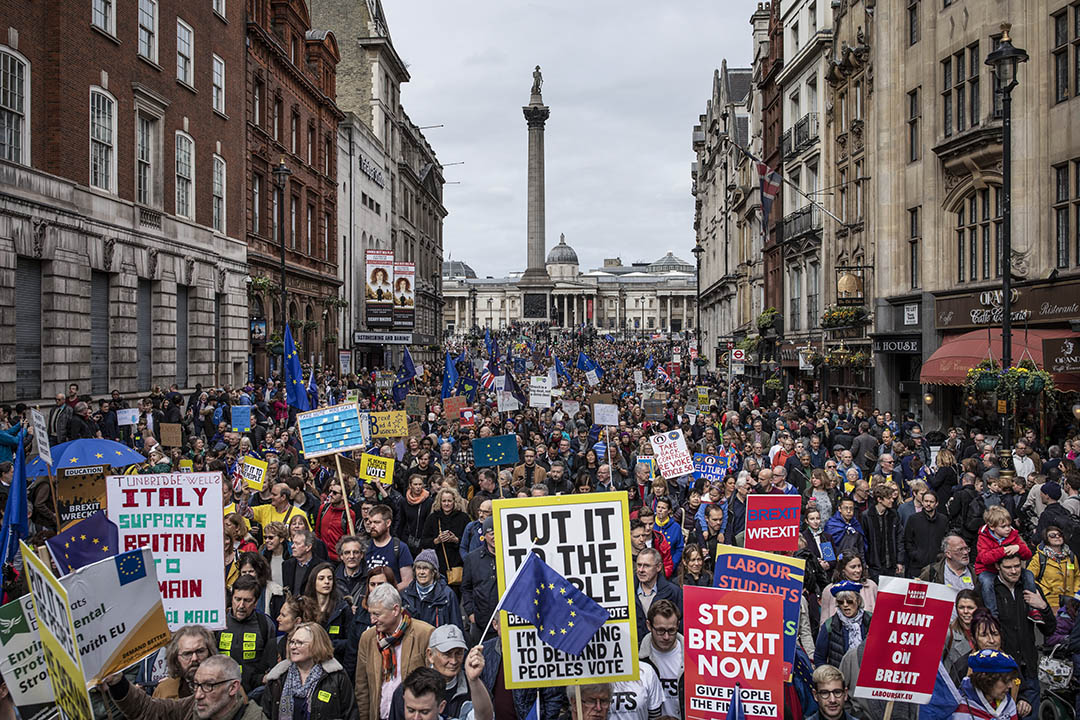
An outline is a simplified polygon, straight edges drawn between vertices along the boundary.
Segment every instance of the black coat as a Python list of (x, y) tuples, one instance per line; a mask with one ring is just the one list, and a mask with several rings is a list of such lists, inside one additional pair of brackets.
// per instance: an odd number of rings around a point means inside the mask
[[(682, 632), (682, 621), (683, 593), (681, 588), (664, 577), (663, 573), (659, 573), (656, 582), (656, 594), (652, 601), (653, 605), (660, 600), (665, 599), (671, 601), (680, 612), (679, 631)], [(646, 621), (648, 616), (637, 595), (639, 583), (635, 576), (634, 586), (638, 637), (643, 639), (648, 633)]]
[(860, 522), (866, 535), (868, 550), (866, 561), (873, 575), (884, 574), (888, 575), (895, 572), (895, 565), (905, 563), (905, 553), (902, 538), (901, 525), (897, 511), (891, 508), (880, 516), (874, 504), (860, 517)]
[(282, 565), (282, 575), (283, 585), (287, 591), (296, 596), (302, 595), (307, 581), (308, 575), (312, 567), (319, 563), (319, 559), (313, 553), (311, 558), (306, 566), (302, 566), (295, 557), (291, 557), (285, 560)]
[(907, 563), (910, 567), (909, 576), (919, 572), (925, 567), (935, 561), (940, 553), (941, 543), (948, 532), (948, 521), (939, 510), (932, 520), (925, 511), (921, 511), (910, 517), (904, 530), (904, 541)]
[[(1038, 673), (1038, 655), (1035, 625), (1029, 621), (1027, 613), (1030, 607), (1024, 599), (1022, 582), (1018, 582), (1012, 591), (999, 578), (994, 581), (994, 591), (997, 599), (998, 613), (1001, 629), (1001, 649), (1017, 660), (1026, 678)], [(1050, 637), (1056, 628), (1056, 618), (1052, 607), (1047, 603), (1047, 609), (1038, 611), (1040, 617), (1039, 628), (1044, 637)]]
[(97, 425), (90, 416), (84, 417), (74, 413), (68, 423), (67, 434), (67, 439), (70, 440), (94, 438), (98, 431)]
[[(326, 673), (317, 683), (310, 697), (307, 717), (311, 720), (359, 720), (353, 683), (338, 661), (331, 659), (321, 663)], [(271, 669), (266, 678), (266, 690), (263, 694), (261, 704), (263, 712), (269, 720), (293, 720), (293, 718), (284, 718), (279, 715), (281, 695), (287, 671), (292, 664), (290, 660), (283, 660)]]
[[(448, 515), (437, 508), (428, 515), (424, 525), (422, 544), (424, 548), (430, 548), (434, 550), (438, 559), (440, 573), (446, 574), (448, 567), (461, 567), (462, 563), (459, 548), (461, 539), (464, 535), (465, 528), (469, 521), (469, 516), (464, 512), (456, 510)], [(441, 530), (452, 532), (458, 538), (458, 542), (447, 542), (436, 544), (434, 540)]]
[(1038, 524), (1036, 528), (1037, 542), (1044, 542), (1044, 531), (1051, 526), (1056, 526), (1061, 529), (1071, 550), (1077, 554), (1077, 546), (1080, 546), (1080, 540), (1077, 521), (1060, 503), (1054, 502), (1047, 505), (1039, 516)]
[(474, 615), (476, 624), (484, 628), (488, 623), (498, 603), (499, 596), (496, 572), (495, 556), (489, 552), (485, 543), (465, 556), (463, 563), (463, 578), (461, 587), (462, 611), (464, 616)]

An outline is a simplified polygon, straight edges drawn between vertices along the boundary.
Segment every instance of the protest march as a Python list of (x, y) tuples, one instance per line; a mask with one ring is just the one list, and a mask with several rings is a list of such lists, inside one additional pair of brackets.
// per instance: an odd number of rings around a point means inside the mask
[[(624, 340), (582, 331), (560, 336), (534, 324), (449, 337), (441, 361), (418, 368), (405, 348), (398, 368), (333, 368), (302, 364), (286, 331), (281, 373), (237, 387), (157, 388), (146, 397), (86, 398), (75, 384), (51, 407), (0, 407), (0, 478), (3, 488), (3, 603), (0, 607), (0, 718), (149, 718), (413, 720), (612, 720), (1057, 718), (1074, 717), (1073, 663), (1080, 660), (1080, 480), (1077, 426), (1019, 438), (1006, 462), (979, 422), (925, 429), (910, 415), (770, 390), (700, 369), (688, 340)], [(430, 691), (438, 702), (422, 712), (415, 703)]]

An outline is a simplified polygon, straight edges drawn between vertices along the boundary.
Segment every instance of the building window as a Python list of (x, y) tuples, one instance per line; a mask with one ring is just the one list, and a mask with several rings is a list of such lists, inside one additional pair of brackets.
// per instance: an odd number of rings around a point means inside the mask
[(290, 246), (294, 249), (298, 249), (297, 237), (298, 239), (298, 220), (297, 215), (299, 202), (299, 198), (295, 195), (291, 196), (290, 215)]
[(789, 272), (790, 282), (790, 312), (789, 316), (790, 324), (790, 330), (797, 331), (801, 329), (801, 309), (802, 287), (802, 277), (801, 268), (797, 267), (792, 267)]
[(137, 117), (136, 138), (136, 202), (143, 205), (150, 206), (156, 205), (158, 195), (155, 191), (154, 152), (157, 139), (157, 123), (156, 119), (139, 113)]
[(218, 233), (224, 233), (226, 218), (225, 212), (226, 204), (226, 164), (223, 158), (215, 154), (213, 158), (212, 220), (212, 226)]
[(863, 116), (862, 99), (862, 81), (858, 81), (854, 83), (852, 92), (853, 98), (853, 112), (852, 121), (861, 121)]
[(839, 203), (838, 214), (840, 218), (841, 222), (847, 223), (847, 199), (848, 195), (847, 182), (847, 169), (842, 169), (839, 174), (839, 195), (838, 193)]
[(910, 288), (916, 290), (919, 286), (919, 245), (921, 237), (921, 228), (920, 207), (916, 207), (908, 210), (909, 218), (909, 264)]
[(330, 137), (328, 136), (325, 141), (324, 146), (324, 173), (327, 177), (331, 175), (332, 161), (332, 142)]
[(920, 143), (919, 132), (919, 122), (921, 115), (920, 105), (919, 88), (917, 88), (908, 93), (909, 117), (908, 121), (909, 131), (909, 161), (912, 162), (919, 160)]
[[(992, 99), (992, 115), (994, 119), (1001, 119), (1002, 115), (1002, 103), (1001, 86), (1000, 81), (995, 73), (991, 70), (990, 74), (992, 81)], [(992, 51), (996, 51), (1001, 46), (1001, 35), (991, 36)]]
[(157, 0), (139, 0), (138, 13), (138, 54), (156, 63), (158, 56), (157, 47)]
[(115, 35), (115, 18), (114, 5), (112, 0), (93, 0), (92, 5), (92, 25), (111, 35)]
[(1068, 11), (1065, 9), (1052, 17), (1053, 29), (1053, 68), (1055, 95), (1055, 102), (1061, 102), (1069, 98), (1069, 82), (1070, 78), (1069, 57), (1069, 34)]
[(194, 33), (193, 28), (178, 18), (177, 23), (177, 79), (189, 86), (194, 86), (193, 75), (193, 67)]
[(307, 161), (309, 165), (313, 165), (313, 148), (315, 140), (315, 128), (309, 125), (307, 133)]
[(282, 117), (282, 101), (280, 97), (276, 97), (274, 102), (273, 131), (273, 136), (275, 141), (280, 142), (280, 129)]
[(917, 43), (919, 39), (919, 0), (909, 0), (908, 5), (908, 13), (907, 17), (908, 23), (908, 35), (909, 45), (913, 45)]
[(1002, 208), (1000, 187), (993, 187), (972, 192), (963, 200), (957, 211), (956, 240), (957, 248), (957, 282), (974, 281), (979, 279), (988, 280), (1001, 274), (1001, 256)]
[(256, 126), (261, 126), (262, 122), (261, 111), (262, 106), (263, 86), (261, 81), (256, 80), (253, 85), (253, 121)]
[(807, 280), (807, 323), (808, 327), (812, 327), (816, 325), (819, 319), (820, 277), (820, 267), (818, 263), (810, 263), (808, 267)]
[(280, 222), (279, 217), (280, 209), (282, 206), (282, 191), (274, 187), (272, 194), (272, 215), (271, 220), (273, 239), (277, 243), (279, 239)]
[(110, 192), (116, 192), (116, 168), (115, 164), (116, 140), (116, 124), (115, 99), (101, 88), (92, 88), (90, 94), (90, 185), (95, 188)]
[(979, 43), (977, 42), (968, 47), (969, 63), (969, 76), (967, 82), (968, 116), (970, 127), (977, 127), (980, 123), (980, 69), (984, 63), (979, 53)]
[(215, 111), (225, 114), (225, 61), (217, 55), (213, 55), (212, 97), (213, 107)]
[(293, 113), (291, 117), (291, 145), (290, 145), (292, 154), (296, 155), (298, 150), (298, 136), (300, 119), (298, 114)]
[(1071, 209), (1069, 202), (1072, 187), (1069, 176), (1069, 164), (1063, 164), (1054, 167), (1055, 181), (1055, 203), (1053, 208), (1055, 231), (1055, 259), (1057, 268), (1065, 268), (1069, 267), (1070, 242), (1071, 238), (1069, 232)]
[(252, 183), (252, 232), (258, 236), (261, 231), (261, 196), (262, 176), (254, 173)]
[(323, 213), (323, 233), (324, 237), (323, 258), (325, 260), (329, 260), (331, 255), (331, 230), (330, 213)]
[(307, 208), (306, 238), (307, 242), (307, 253), (309, 256), (313, 256), (314, 231), (313, 225), (314, 221), (314, 206), (308, 203)]
[(28, 93), (29, 89), (29, 65), (23, 58), (4, 48), (0, 48), (0, 160), (29, 165), (29, 135), (30, 131)]
[(857, 161), (854, 166), (855, 200), (855, 221), (858, 222), (862, 221), (864, 217), (864, 201), (863, 186), (864, 180), (862, 171), (863, 166), (861, 161)]
[(943, 100), (942, 105), (944, 134), (947, 138), (953, 134), (953, 103), (952, 82), (953, 78), (952, 61), (951, 57), (942, 61), (943, 91)]
[(227, 17), (226, 16), (225, 0), (213, 0), (213, 11), (223, 18)]
[(979, 98), (979, 72), (982, 65), (979, 53), (979, 44), (975, 43), (942, 61), (943, 91), (943, 129), (946, 137), (979, 124), (980, 103)]
[(194, 219), (193, 214), (194, 180), (195, 174), (193, 141), (190, 136), (178, 131), (175, 144), (176, 166), (175, 210), (176, 215), (190, 219)]

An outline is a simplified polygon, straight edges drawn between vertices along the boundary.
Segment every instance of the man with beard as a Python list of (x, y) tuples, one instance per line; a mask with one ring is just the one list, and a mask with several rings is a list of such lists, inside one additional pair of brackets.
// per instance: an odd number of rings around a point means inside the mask
[(168, 677), (160, 682), (154, 690), (153, 698), (185, 698), (194, 694), (193, 683), (195, 675), (201, 663), (211, 656), (217, 654), (216, 644), (213, 634), (202, 625), (184, 625), (176, 631), (165, 651)]

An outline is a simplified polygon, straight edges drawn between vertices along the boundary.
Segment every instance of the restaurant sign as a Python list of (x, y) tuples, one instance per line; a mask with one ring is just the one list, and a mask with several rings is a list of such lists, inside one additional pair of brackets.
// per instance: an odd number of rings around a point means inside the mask
[[(1066, 321), (1080, 318), (1080, 301), (1073, 298), (1080, 298), (1080, 281), (1073, 281), (1022, 287), (1011, 288), (1011, 316), (1014, 323), (1040, 324)], [(1001, 324), (1003, 317), (1003, 289), (991, 288), (980, 291), (936, 299), (936, 327), (940, 330), (946, 329), (975, 328)]]
[(917, 336), (877, 336), (873, 338), (873, 352), (881, 354), (922, 354), (922, 344), (921, 337)]
[(1044, 368), (1052, 373), (1071, 373), (1080, 372), (1080, 335), (1068, 337), (1048, 339), (1042, 340)]

